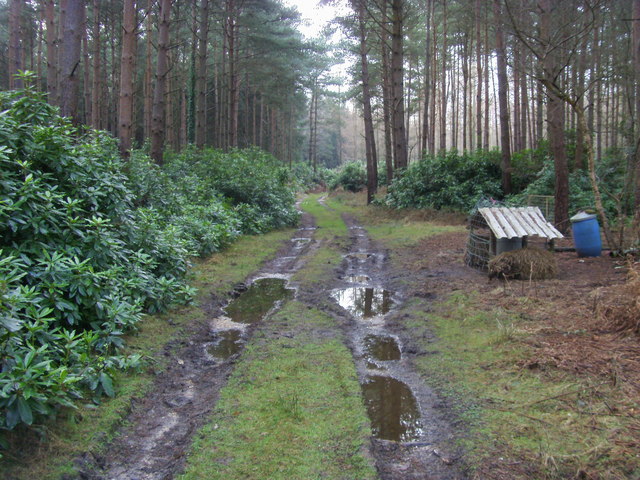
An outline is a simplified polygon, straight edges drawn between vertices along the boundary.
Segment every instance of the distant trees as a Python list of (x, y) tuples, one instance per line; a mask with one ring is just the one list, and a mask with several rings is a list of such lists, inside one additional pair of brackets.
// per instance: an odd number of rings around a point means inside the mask
[(305, 108), (304, 79), (310, 70), (313, 51), (296, 30), (299, 15), (276, 0), (196, 0), (168, 2), (164, 0), (121, 0), (112, 2), (69, 0), (11, 0), (0, 4), (0, 14), (9, 20), (8, 36), (0, 29), (0, 88), (18, 87), (14, 74), (26, 68), (40, 73), (39, 83), (49, 94), (48, 99), (76, 122), (111, 131), (119, 139), (122, 154), (148, 141), (158, 161), (163, 148), (181, 149), (189, 143), (225, 148), (257, 145), (287, 161), (300, 155), (304, 141), (299, 133)]

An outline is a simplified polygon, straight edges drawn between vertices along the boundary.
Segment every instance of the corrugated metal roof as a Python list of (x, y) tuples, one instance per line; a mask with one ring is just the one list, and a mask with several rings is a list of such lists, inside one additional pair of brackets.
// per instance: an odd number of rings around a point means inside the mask
[(516, 208), (498, 207), (493, 208), (480, 208), (478, 211), (486, 221), (489, 227), (497, 238), (509, 238), (528, 236), (538, 236), (550, 239), (559, 238), (563, 238), (563, 236), (551, 223), (546, 220), (538, 207), (520, 207)]

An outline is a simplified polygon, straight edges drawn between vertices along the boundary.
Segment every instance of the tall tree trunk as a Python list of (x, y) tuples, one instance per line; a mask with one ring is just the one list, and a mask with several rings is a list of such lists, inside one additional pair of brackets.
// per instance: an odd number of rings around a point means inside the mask
[(404, 97), (403, 74), (403, 30), (404, 14), (403, 12), (404, 0), (392, 0), (392, 56), (391, 60), (393, 93), (393, 106), (392, 110), (393, 114), (394, 146), (394, 159), (396, 168), (406, 168), (408, 163), (408, 153), (404, 120)]
[(553, 34), (552, 29), (554, 24), (552, 0), (540, 0), (542, 10), (540, 32), (542, 41), (545, 46), (545, 54), (543, 60), (543, 81), (547, 89), (548, 102), (547, 111), (548, 132), (551, 152), (554, 158), (555, 176), (555, 223), (560, 232), (566, 232), (568, 228), (568, 206), (569, 194), (568, 165), (565, 146), (563, 102), (558, 95), (558, 89), (553, 88), (560, 72), (558, 53), (553, 47), (551, 40)]
[(79, 123), (78, 112), (79, 82), (82, 32), (85, 4), (85, 0), (68, 0), (63, 32), (63, 42), (61, 56), (61, 82), (66, 87), (62, 90), (61, 101), (61, 112), (63, 116), (67, 116), (72, 118), (74, 123)]
[[(371, 203), (377, 190), (377, 161), (373, 119), (371, 104), (371, 95), (369, 83), (370, 81), (368, 67), (366, 35), (365, 12), (364, 0), (358, 0), (358, 12), (359, 40), (360, 46), (359, 50), (361, 63), (361, 73), (364, 115), (366, 156), (367, 164), (367, 204)], [(401, 136), (404, 138), (404, 131)]]
[(481, 0), (475, 0), (475, 12), (476, 44), (476, 64), (477, 76), (476, 107), (476, 149), (482, 149), (483, 145), (482, 128), (483, 114), (482, 104), (483, 80), (482, 55), (482, 38), (480, 10)]
[(147, 4), (145, 33), (146, 37), (145, 56), (145, 63), (144, 86), (143, 93), (144, 97), (143, 110), (144, 135), (145, 139), (151, 139), (153, 99), (153, 83), (152, 60), (152, 29), (153, 25), (152, 18), (153, 0), (147, 0)]
[(129, 157), (132, 144), (133, 97), (133, 85), (134, 63), (136, 51), (137, 37), (136, 27), (137, 27), (135, 0), (124, 0), (123, 5), (123, 24), (121, 57), (119, 108), (118, 135), (120, 153), (125, 158)]
[(201, 148), (204, 146), (206, 138), (206, 116), (207, 104), (206, 100), (207, 80), (207, 59), (208, 39), (209, 23), (208, 19), (209, 15), (209, 4), (208, 0), (201, 0), (200, 9), (199, 34), (198, 45), (198, 66), (196, 84), (197, 95), (196, 104), (196, 123), (195, 142), (197, 147)]
[(24, 0), (10, 0), (9, 5), (9, 40), (8, 59), (9, 89), (18, 89), (22, 88), (22, 81), (14, 76), (19, 72), (24, 70), (23, 57), (23, 44), (22, 13)]
[(464, 40), (462, 64), (463, 78), (463, 90), (462, 94), (463, 104), (462, 110), (463, 120), (463, 130), (462, 134), (463, 140), (462, 150), (466, 152), (468, 148), (467, 141), (468, 117), (467, 113), (468, 109), (468, 95), (469, 73), (469, 44), (470, 40), (467, 34), (464, 35)]
[(382, 18), (383, 26), (381, 30), (381, 46), (382, 66), (383, 110), (384, 136), (386, 174), (388, 183), (392, 182), (393, 174), (392, 120), (392, 86), (389, 53), (389, 38), (387, 26), (388, 20), (388, 2), (384, 1), (382, 5)]
[(506, 55), (502, 25), (502, 15), (499, 0), (494, 0), (493, 4), (496, 29), (496, 46), (498, 86), (498, 97), (500, 112), (500, 137), (502, 164), (502, 188), (505, 195), (511, 194), (511, 159), (510, 136), (508, 95), (508, 86), (506, 66)]
[(92, 71), (91, 108), (91, 119), (90, 123), (93, 128), (100, 129), (102, 125), (101, 124), (102, 83), (101, 58), (100, 19), (100, 0), (93, 0), (93, 12), (92, 39), (93, 43), (92, 48)]
[(91, 120), (91, 110), (92, 106), (91, 99), (91, 87), (90, 89), (91, 82), (90, 78), (91, 64), (88, 39), (88, 23), (86, 13), (86, 7), (84, 13), (85, 15), (83, 19), (82, 47), (83, 55), (83, 98), (84, 102), (83, 121), (84, 124), (89, 124)]
[(429, 123), (429, 111), (431, 95), (430, 71), (431, 67), (431, 30), (432, 0), (426, 0), (426, 20), (425, 29), (426, 33), (425, 38), (425, 57), (424, 90), (423, 120), (421, 142), (421, 158), (424, 158), (428, 147)]
[(635, 215), (638, 222), (640, 222), (640, 0), (633, 0), (632, 16), (633, 20), (632, 35), (633, 63), (635, 93), (635, 128), (634, 132), (635, 148), (635, 193), (634, 198), (635, 202)]
[(50, 104), (55, 104), (58, 96), (57, 89), (58, 82), (57, 79), (57, 60), (58, 56), (57, 51), (57, 32), (55, 18), (55, 7), (54, 0), (46, 0), (45, 7), (46, 28), (47, 66), (47, 84), (48, 100)]
[(227, 28), (229, 55), (229, 138), (228, 145), (233, 148), (238, 146), (238, 126), (239, 104), (239, 89), (238, 60), (237, 31), (238, 27), (236, 18), (237, 12), (235, 0), (227, 0), (227, 20), (228, 24)]
[(443, 21), (442, 57), (441, 80), (441, 98), (440, 137), (440, 143), (439, 147), (440, 151), (446, 151), (447, 147), (447, 65), (448, 49), (447, 34), (447, 2), (443, 1)]
[(154, 92), (152, 112), (151, 141), (150, 155), (153, 160), (161, 166), (163, 163), (163, 154), (165, 135), (165, 124), (166, 120), (165, 105), (166, 86), (168, 71), (169, 32), (171, 8), (172, 0), (161, 0), (159, 18), (158, 49), (156, 72), (156, 82)]

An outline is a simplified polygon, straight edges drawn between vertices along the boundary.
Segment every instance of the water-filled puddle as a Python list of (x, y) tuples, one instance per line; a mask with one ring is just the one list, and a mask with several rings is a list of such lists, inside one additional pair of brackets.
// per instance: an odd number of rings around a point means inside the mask
[(377, 335), (367, 335), (364, 339), (364, 345), (367, 356), (375, 360), (384, 361), (399, 360), (401, 357), (401, 352), (398, 343), (394, 337)]
[(344, 281), (351, 283), (366, 283), (370, 281), (371, 279), (369, 276), (365, 275), (349, 275), (344, 277)]
[(361, 252), (363, 253), (353, 253), (345, 255), (346, 258), (351, 259), (362, 261), (366, 260), (375, 256), (375, 255), (371, 253), (367, 253)]
[(350, 288), (334, 290), (331, 295), (338, 303), (342, 307), (355, 316), (363, 318), (369, 318), (385, 314), (389, 311), (393, 304), (391, 299), (392, 293), (384, 289), (367, 287), (350, 287)]
[(368, 377), (362, 387), (365, 401), (370, 419), (374, 437), (387, 440), (404, 442), (418, 440), (423, 429), (420, 420), (420, 415), (416, 400), (408, 386), (399, 380), (385, 376), (374, 375)]
[(231, 330), (227, 330), (216, 332), (214, 342), (211, 346), (207, 348), (208, 353), (215, 357), (227, 359), (239, 352), (242, 346), (242, 332), (239, 330), (233, 329)]
[(227, 306), (225, 310), (228, 316), (232, 321), (240, 323), (254, 323), (258, 322), (275, 306), (277, 302), (292, 298), (294, 294), (294, 290), (286, 287), (286, 280), (277, 278), (265, 278), (257, 280), (249, 286), (249, 288)]

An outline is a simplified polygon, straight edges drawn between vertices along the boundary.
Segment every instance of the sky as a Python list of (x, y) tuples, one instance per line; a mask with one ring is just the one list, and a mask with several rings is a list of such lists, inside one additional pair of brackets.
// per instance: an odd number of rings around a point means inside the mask
[[(348, 10), (344, 0), (333, 0), (336, 5), (330, 6), (324, 5), (319, 7), (320, 0), (282, 0), (284, 4), (290, 7), (296, 7), (301, 14), (303, 22), (298, 28), (302, 33), (305, 38), (311, 39), (320, 36), (322, 29), (337, 16), (345, 14)], [(345, 57), (342, 62), (335, 65), (330, 69), (331, 75), (337, 78), (346, 78), (348, 66), (351, 60)], [(330, 40), (329, 38), (329, 43), (338, 43), (342, 34), (339, 28)], [(333, 85), (328, 88), (337, 92), (342, 86)]]
[(301, 14), (303, 19), (303, 23), (299, 28), (305, 37), (310, 38), (317, 37), (320, 33), (323, 27), (335, 17), (341, 11), (340, 7), (330, 6), (318, 6), (319, 0), (283, 0), (283, 4), (296, 7)]

